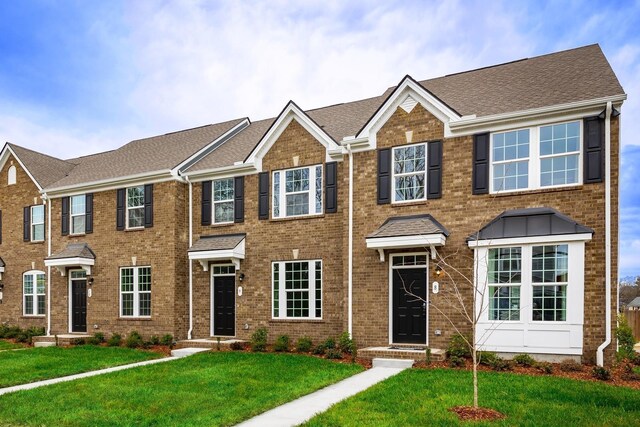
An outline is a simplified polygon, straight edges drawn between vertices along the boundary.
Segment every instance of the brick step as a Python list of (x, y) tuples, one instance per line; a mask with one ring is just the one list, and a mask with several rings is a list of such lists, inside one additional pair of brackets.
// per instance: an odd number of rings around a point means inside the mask
[[(426, 361), (426, 348), (423, 349), (415, 346), (394, 346), (392, 347), (373, 347), (363, 348), (358, 350), (358, 357), (366, 359), (382, 358), (385, 359), (402, 359), (420, 361)], [(431, 349), (431, 361), (441, 361), (445, 360), (445, 350), (439, 349)]]
[(62, 334), (58, 335), (36, 336), (31, 339), (35, 347), (58, 346), (65, 346), (72, 345), (76, 339), (87, 339), (92, 337), (92, 335), (86, 334)]
[[(193, 348), (198, 348), (217, 349), (218, 345), (217, 339), (213, 338), (214, 339), (209, 338), (207, 339), (200, 339), (182, 340), (178, 341), (174, 347), (174, 349)], [(219, 344), (221, 349), (226, 349), (230, 348), (231, 344), (237, 342), (245, 343), (246, 341), (234, 339), (221, 339)]]

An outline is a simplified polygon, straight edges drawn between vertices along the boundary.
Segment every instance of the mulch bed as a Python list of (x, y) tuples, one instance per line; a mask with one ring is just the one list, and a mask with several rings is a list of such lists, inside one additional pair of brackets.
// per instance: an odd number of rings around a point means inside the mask
[(506, 418), (505, 415), (495, 410), (489, 408), (485, 408), (481, 407), (475, 408), (471, 406), (456, 406), (458, 407), (449, 408), (449, 411), (453, 412), (457, 414), (459, 419), (463, 421), (491, 421), (500, 420)]

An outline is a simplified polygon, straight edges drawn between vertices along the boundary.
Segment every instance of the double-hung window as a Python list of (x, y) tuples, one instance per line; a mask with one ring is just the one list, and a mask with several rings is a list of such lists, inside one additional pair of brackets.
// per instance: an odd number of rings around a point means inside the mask
[(426, 183), (427, 179), (426, 162), (426, 144), (422, 143), (407, 146), (393, 147), (393, 202), (400, 202), (426, 200)]
[(488, 271), (489, 301), (489, 320), (520, 320), (520, 292), (522, 273), (522, 256), (520, 247), (514, 247), (510, 248), (495, 248), (489, 250)]
[(277, 262), (272, 263), (273, 302), (272, 313), (274, 318), (322, 318), (322, 260), (317, 260), (305, 261)]
[(151, 267), (124, 267), (120, 269), (120, 315), (123, 317), (147, 317), (151, 316)]
[(86, 209), (86, 195), (80, 195), (76, 196), (72, 196), (70, 199), (71, 211), (70, 217), (71, 227), (71, 234), (81, 234), (85, 233), (85, 225), (86, 217), (85, 219)]
[(213, 194), (213, 224), (234, 222), (234, 178), (229, 178), (225, 179), (214, 180), (212, 188)]
[(45, 314), (45, 273), (41, 271), (30, 271), (23, 274), (23, 312), (25, 316), (37, 316)]
[(321, 214), (323, 211), (323, 202), (322, 195), (323, 177), (322, 164), (313, 166), (277, 171), (273, 172), (273, 217), (277, 218)]
[(528, 190), (558, 186), (577, 185), (581, 180), (581, 138), (582, 130), (580, 121), (569, 122), (495, 133), (491, 134), (491, 189), (492, 193), (509, 191)]
[(139, 228), (144, 227), (144, 186), (137, 186), (135, 187), (130, 187), (126, 189), (126, 194), (127, 200), (126, 207), (126, 223), (128, 229)]
[(35, 206), (31, 206), (30, 210), (31, 212), (31, 241), (44, 241), (45, 235), (45, 210), (44, 205), (37, 205)]
[(563, 245), (556, 245), (534, 246), (532, 250), (532, 271), (531, 275), (533, 288), (532, 311), (532, 321), (567, 321), (567, 288), (569, 279), (568, 262), (568, 245)]

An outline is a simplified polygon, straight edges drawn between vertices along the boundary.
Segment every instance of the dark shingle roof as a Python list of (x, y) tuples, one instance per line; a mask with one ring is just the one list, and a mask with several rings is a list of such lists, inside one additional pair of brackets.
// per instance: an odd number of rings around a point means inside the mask
[(218, 235), (212, 236), (201, 236), (199, 240), (195, 242), (188, 252), (195, 252), (221, 250), (234, 249), (245, 238), (246, 234), (243, 233), (239, 234)]
[(429, 214), (415, 215), (399, 217), (393, 217), (389, 218), (375, 231), (367, 236), (367, 239), (374, 238), (395, 237), (421, 235), (440, 234), (449, 235), (449, 231)]
[(5, 264), (2, 258), (0, 258), (0, 267), (5, 267)]
[(67, 245), (67, 247), (61, 251), (46, 258), (48, 260), (56, 259), (75, 258), (79, 258), (94, 259), (96, 258), (94, 253), (86, 243), (72, 243)]
[(10, 143), (7, 144), (13, 151), (29, 172), (42, 188), (46, 187), (53, 183), (65, 177), (74, 167), (73, 163), (50, 156)]
[(531, 208), (505, 211), (499, 215), (477, 232), (467, 238), (468, 241), (477, 240), (484, 240), (509, 238), (572, 234), (595, 233), (592, 229), (578, 223), (567, 216), (551, 208), (541, 207), (543, 208)]

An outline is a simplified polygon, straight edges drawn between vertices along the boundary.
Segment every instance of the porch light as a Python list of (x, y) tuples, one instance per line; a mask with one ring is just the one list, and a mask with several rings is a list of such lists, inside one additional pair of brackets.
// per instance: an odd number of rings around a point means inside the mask
[(94, 278), (93, 277), (89, 277), (87, 283), (88, 281), (89, 286), (93, 286), (92, 285), (94, 281)]
[(435, 275), (438, 277), (440, 277), (443, 271), (441, 266), (439, 265), (437, 265), (435, 269)]
[(240, 273), (239, 276), (239, 281), (242, 282), (244, 281), (245, 275), (244, 273)]

